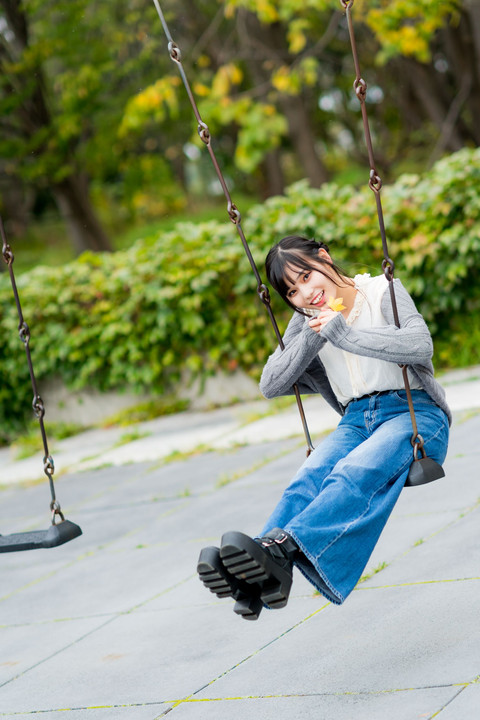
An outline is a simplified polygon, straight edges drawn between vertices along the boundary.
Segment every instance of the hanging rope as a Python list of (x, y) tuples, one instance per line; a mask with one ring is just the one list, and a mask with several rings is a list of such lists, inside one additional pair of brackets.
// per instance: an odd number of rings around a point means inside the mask
[(30, 349), (30, 331), (28, 326), (24, 319), (21, 306), (14, 273), (13, 269), (14, 255), (7, 240), (2, 219), (0, 216), (0, 236), (2, 240), (2, 252), (3, 258), (8, 268), (19, 319), (18, 331), (20, 339), (24, 344), (33, 392), (33, 400), (32, 405), (34, 413), (39, 422), (42, 438), (44, 450), (43, 467), (44, 471), (48, 478), (49, 482), (51, 497), (50, 508), (52, 512), (52, 524), (55, 524), (57, 514), (63, 522), (65, 520), (59, 503), (56, 498), (53, 480), (54, 468), (54, 461), (49, 452), (47, 438), (43, 419), (45, 414), (45, 409), (43, 401), (39, 394), (33, 367)]
[[(181, 50), (173, 40), (158, 0), (153, 0), (168, 42), (168, 49), (171, 59), (177, 66), (198, 124), (198, 133), (202, 141), (206, 146), (216, 173), (227, 201), (227, 211), (231, 222), (235, 225), (257, 282), (257, 292), (260, 299), (266, 308), (278, 342), (283, 351), (284, 343), (272, 309), (270, 295), (267, 286), (263, 283), (247, 241), (241, 223), (241, 215), (237, 207), (232, 201), (227, 185), (213, 149), (211, 135), (208, 127), (201, 117), (198, 108), (182, 63)], [(307, 444), (307, 456), (314, 449), (312, 443), (298, 386), (293, 386)]]

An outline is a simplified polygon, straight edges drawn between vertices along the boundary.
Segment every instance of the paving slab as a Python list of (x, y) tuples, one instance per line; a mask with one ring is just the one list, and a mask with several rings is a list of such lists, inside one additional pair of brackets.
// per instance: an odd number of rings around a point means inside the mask
[[(12, 720), (34, 720), (36, 715), (43, 720), (59, 720), (59, 718), (70, 720), (90, 720), (93, 718), (98, 718), (98, 720), (155, 720), (163, 713), (166, 706), (161, 703), (154, 703), (150, 704), (130, 705), (124, 706), (116, 705), (105, 707), (92, 706), (79, 708), (61, 708), (50, 711), (42, 711), (38, 713), (15, 713), (13, 714), (0, 712), (0, 717)], [(54, 701), (56, 695), (52, 692), (52, 700)]]
[[(59, 548), (1, 555), (0, 587), (0, 717), (45, 719), (88, 720), (179, 718), (185, 720), (310, 718), (314, 720), (414, 720), (439, 716), (448, 720), (477, 720), (479, 703), (479, 589), (480, 514), (478, 475), (480, 448), (480, 397), (477, 393), (477, 370), (451, 377), (447, 389), (457, 406), (444, 479), (422, 488), (404, 490), (367, 567), (364, 579), (341, 608), (328, 604), (296, 570), (289, 605), (282, 611), (264, 611), (258, 622), (247, 622), (234, 615), (231, 599), (220, 600), (205, 590), (194, 571), (201, 547), (218, 543), (224, 531), (236, 528), (252, 534), (259, 532), (286, 485), (306, 455), (295, 407), (260, 418), (272, 405), (264, 402), (206, 413), (184, 414), (142, 424), (142, 432), (152, 433), (136, 442), (113, 448), (127, 430), (93, 431), (60, 444), (67, 473), (58, 475), (57, 494), (68, 517), (81, 525), (84, 535)], [(49, 484), (21, 485), (27, 462), (5, 464), (6, 453), (0, 453), (0, 532), (48, 526)], [(318, 415), (314, 423), (314, 444), (318, 444), (331, 420), (316, 400), (307, 399), (308, 414)], [(186, 432), (190, 450), (208, 435), (210, 445), (195, 453), (166, 458), (166, 446), (180, 448)], [(6, 468), (18, 479), (5, 488)], [(93, 467), (110, 452), (110, 466)]]
[[(205, 607), (199, 612), (180, 612), (176, 609), (147, 613), (132, 613), (113, 617), (74, 645), (66, 644), (62, 653), (53, 655), (12, 682), (0, 688), (2, 707), (8, 711), (31, 712), (52, 709), (52, 699), (49, 678), (61, 678), (55, 689), (55, 708), (101, 705), (174, 702), (209, 683), (228, 669), (241, 663), (258, 645), (268, 645), (291, 624), (302, 618), (304, 609), (301, 603), (283, 616), (271, 613), (262, 624), (244, 622), (232, 636), (232, 614), (229, 608)], [(49, 625), (41, 625), (42, 632), (53, 631)]]
[[(275, 643), (261, 649), (246, 662), (220, 677), (211, 685), (198, 693), (198, 698), (284, 695), (300, 695), (312, 693), (380, 692), (437, 686), (451, 686), (472, 681), (478, 674), (479, 661), (478, 638), (480, 630), (480, 620), (477, 604), (472, 602), (478, 591), (478, 583), (456, 583), (356, 590), (342, 608), (332, 606), (316, 611), (290, 632), (279, 637)], [(273, 672), (264, 672), (265, 668), (274, 668)]]
[[(1, 649), (0, 674), (0, 707), (3, 711), (6, 706), (6, 698), (13, 689), (23, 684), (26, 676), (30, 677), (32, 672), (48, 677), (45, 673), (44, 664), (50, 662), (69, 647), (75, 647), (88, 636), (101, 628), (106, 621), (100, 618), (86, 618), (60, 622), (54, 628), (49, 624), (15, 624), (0, 627), (0, 645)], [(45, 692), (49, 694), (52, 690), (52, 682), (46, 682)]]
[[(449, 688), (428, 688), (419, 690), (413, 689), (383, 693), (352, 693), (272, 696), (257, 698), (253, 697), (204, 700), (193, 699), (185, 701), (175, 708), (173, 717), (179, 720), (244, 720), (251, 717), (266, 720), (332, 720), (414, 720), (425, 718), (431, 718), (452, 699), (452, 695), (459, 691)], [(461, 716), (457, 715), (455, 720), (461, 720)]]
[(396, 559), (395, 563), (386, 568), (381, 572), (381, 584), (398, 583), (412, 583), (426, 581), (437, 582), (467, 579), (477, 580), (480, 593), (480, 563), (476, 563), (474, 559), (479, 557), (480, 553), (480, 505), (469, 512), (452, 520), (451, 522), (413, 546), (409, 552)]
[(467, 687), (461, 689), (447, 706), (442, 710), (442, 720), (473, 720), (479, 716), (480, 704), (480, 685), (477, 677), (477, 682), (469, 684)]

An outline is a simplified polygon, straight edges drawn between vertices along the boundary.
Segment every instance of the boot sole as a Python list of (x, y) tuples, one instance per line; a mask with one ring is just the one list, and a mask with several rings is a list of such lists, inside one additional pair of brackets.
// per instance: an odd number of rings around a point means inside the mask
[(231, 574), (223, 565), (218, 548), (211, 546), (202, 549), (197, 566), (197, 572), (204, 586), (220, 598), (232, 597), (235, 601), (234, 612), (245, 619), (252, 620), (257, 620), (264, 605), (253, 587)]
[(221, 561), (228, 572), (236, 578), (256, 587), (261, 601), (271, 609), (279, 609), (284, 607), (287, 603), (292, 583), (292, 575), (276, 563), (262, 547), (250, 537), (240, 532), (227, 532), (222, 538), (220, 553)]

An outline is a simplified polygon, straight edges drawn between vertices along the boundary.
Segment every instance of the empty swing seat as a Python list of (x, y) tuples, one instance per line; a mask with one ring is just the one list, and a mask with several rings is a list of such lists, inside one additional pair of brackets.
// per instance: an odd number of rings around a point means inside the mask
[(82, 531), (80, 527), (67, 519), (57, 524), (53, 524), (46, 530), (42, 530), (19, 533), (15, 533), (8, 535), (0, 535), (0, 553), (13, 552), (27, 550), (57, 547), (81, 535)]

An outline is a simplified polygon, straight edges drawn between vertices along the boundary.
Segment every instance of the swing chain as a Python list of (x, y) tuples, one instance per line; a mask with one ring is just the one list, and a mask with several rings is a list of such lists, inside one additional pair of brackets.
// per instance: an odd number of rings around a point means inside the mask
[[(370, 166), (369, 186), (375, 195), (379, 225), (384, 257), (382, 264), (382, 268), (389, 285), (393, 315), (396, 326), (400, 329), (400, 323), (394, 288), (394, 261), (389, 257), (382, 205), (380, 195), (382, 180), (376, 171), (374, 159), (373, 146), (369, 126), (366, 104), (366, 96), (367, 84), (361, 77), (359, 62), (352, 19), (350, 11), (355, 0), (340, 0), (341, 5), (345, 9), (356, 76), (354, 83), (355, 92), (360, 102), (363, 122), (365, 139)], [(400, 364), (409, 408), (413, 432), (411, 443), (413, 447), (414, 460), (418, 459), (419, 450), (425, 459), (424, 441), (418, 430), (406, 365)]]
[(38, 392), (31, 355), (30, 346), (30, 329), (23, 316), (18, 290), (13, 269), (14, 255), (10, 246), (7, 240), (2, 218), (0, 217), (0, 234), (2, 241), (2, 253), (4, 260), (8, 267), (12, 288), (17, 310), (19, 321), (18, 329), (20, 340), (24, 343), (33, 393), (32, 407), (35, 416), (39, 422), (42, 438), (44, 450), (43, 467), (49, 481), (52, 502), (55, 506), (57, 514), (61, 514), (60, 507), (55, 498), (55, 491), (53, 482), (54, 466), (54, 462), (49, 452), (47, 438), (43, 420), (45, 413), (45, 407), (43, 401)]
[[(153, 0), (167, 40), (170, 57), (177, 65), (194, 114), (198, 123), (198, 133), (202, 141), (208, 149), (211, 160), (227, 201), (227, 212), (231, 222), (235, 225), (246, 254), (257, 282), (257, 292), (267, 311), (275, 334), (282, 350), (284, 349), (283, 340), (271, 307), (269, 293), (261, 278), (241, 225), (241, 215), (237, 207), (232, 201), (229, 190), (211, 143), (211, 135), (208, 127), (201, 117), (187, 77), (181, 61), (181, 50), (173, 39), (160, 6), (159, 0)], [(294, 389), (307, 443), (307, 456), (312, 451), (313, 447), (305, 417), (299, 391), (295, 384)]]

